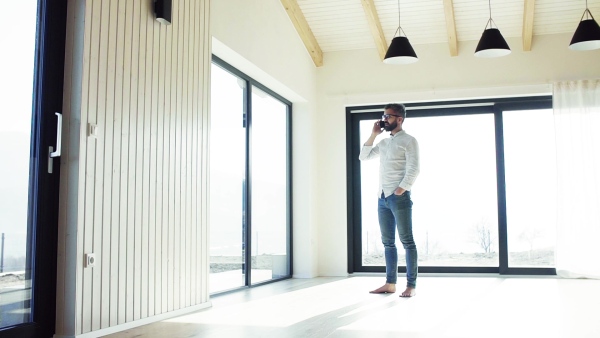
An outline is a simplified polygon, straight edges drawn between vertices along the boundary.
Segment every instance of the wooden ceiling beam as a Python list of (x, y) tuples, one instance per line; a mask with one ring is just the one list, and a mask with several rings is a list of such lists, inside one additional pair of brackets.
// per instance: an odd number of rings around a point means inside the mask
[(387, 44), (385, 38), (375, 5), (373, 0), (361, 0), (367, 19), (370, 30), (372, 35), (379, 54), (382, 61), (384, 60), (387, 49)]
[(280, 0), (292, 22), (311, 57), (315, 65), (319, 67), (323, 65), (323, 53), (299, 6), (296, 0)]
[(531, 51), (533, 32), (534, 14), (535, 0), (525, 0), (524, 3), (523, 26), (522, 38), (523, 40), (523, 51)]
[(456, 30), (455, 19), (453, 4), (452, 0), (443, 0), (444, 7), (444, 11), (445, 15), (446, 25), (448, 39), (448, 43), (451, 56), (458, 56), (458, 43)]

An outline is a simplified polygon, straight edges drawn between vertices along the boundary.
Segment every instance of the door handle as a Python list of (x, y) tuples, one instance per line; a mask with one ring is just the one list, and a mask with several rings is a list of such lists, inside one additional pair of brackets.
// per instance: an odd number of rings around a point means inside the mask
[(54, 114), (58, 117), (57, 122), (57, 132), (56, 149), (55, 151), (51, 151), (49, 155), (50, 158), (59, 157), (61, 156), (61, 149), (62, 129), (62, 114), (57, 112)]
[(49, 148), (48, 171), (48, 173), (52, 174), (53, 172), (53, 158), (62, 156), (61, 155), (61, 150), (62, 128), (62, 114), (57, 112), (54, 113), (57, 117), (57, 134), (56, 147), (56, 151), (53, 151), (53, 147), (51, 145)]

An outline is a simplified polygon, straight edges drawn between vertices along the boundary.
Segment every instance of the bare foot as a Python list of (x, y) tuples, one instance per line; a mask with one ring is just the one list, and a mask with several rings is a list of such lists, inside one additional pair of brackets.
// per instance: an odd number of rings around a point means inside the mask
[(395, 284), (387, 283), (379, 288), (371, 291), (369, 292), (373, 294), (390, 293), (394, 293), (396, 292), (396, 288)]
[(407, 287), (405, 291), (401, 293), (400, 297), (409, 298), (407, 297), (412, 297), (416, 295), (416, 291), (415, 288), (409, 287)]

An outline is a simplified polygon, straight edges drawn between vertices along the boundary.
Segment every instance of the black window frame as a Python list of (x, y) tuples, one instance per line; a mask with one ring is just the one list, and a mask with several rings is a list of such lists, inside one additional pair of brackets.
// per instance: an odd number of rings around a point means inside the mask
[[(493, 273), (501, 275), (556, 275), (556, 269), (547, 267), (508, 267), (508, 258), (505, 170), (504, 165), (503, 124), (502, 114), (504, 111), (548, 109), (552, 109), (552, 95), (546, 95), (524, 97), (446, 101), (434, 102), (404, 103), (411, 118), (479, 114), (493, 114), (495, 123), (496, 166), (498, 213), (498, 231), (499, 263), (498, 267), (449, 266), (426, 266), (417, 268), (422, 273)], [(347, 221), (348, 273), (363, 272), (385, 272), (385, 266), (362, 266), (361, 209), (360, 162), (358, 158), (363, 140), (359, 139), (359, 123), (363, 120), (372, 120), (379, 119), (383, 111), (384, 104), (378, 105), (350, 106), (346, 107), (347, 181)], [(399, 272), (406, 272), (406, 267), (398, 267)]]
[[(246, 129), (245, 142), (245, 181), (243, 195), (244, 223), (243, 227), (244, 247), (244, 261), (243, 268), (245, 276), (244, 285), (233, 289), (215, 292), (210, 294), (212, 296), (222, 295), (248, 288), (254, 287), (292, 278), (293, 272), (293, 249), (292, 245), (293, 241), (292, 232), (293, 227), (292, 220), (293, 213), (292, 190), (292, 103), (288, 100), (228, 63), (217, 56), (213, 54), (211, 63), (222, 68), (245, 82), (245, 87), (243, 95), (244, 122)], [(251, 143), (252, 139), (252, 87), (255, 87), (271, 96), (286, 105), (286, 145), (286, 156), (287, 178), (286, 183), (287, 187), (286, 192), (287, 218), (286, 230), (287, 234), (286, 239), (287, 261), (289, 274), (285, 276), (272, 279), (252, 284), (252, 258), (252, 236), (251, 203), (252, 179), (251, 166), (252, 156), (251, 151), (252, 147)]]

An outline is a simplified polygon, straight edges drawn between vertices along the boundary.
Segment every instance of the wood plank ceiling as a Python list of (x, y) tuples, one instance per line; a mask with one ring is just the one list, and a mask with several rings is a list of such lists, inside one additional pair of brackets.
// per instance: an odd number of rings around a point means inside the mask
[[(488, 0), (400, 0), (400, 14), (398, 10), (398, 0), (280, 0), (304, 43), (316, 66), (323, 65), (323, 53), (347, 50), (376, 48), (382, 61), (389, 43), (397, 32), (399, 19), (403, 30), (413, 45), (439, 43), (448, 43), (449, 56), (458, 56), (458, 44), (462, 41), (479, 40), (490, 16)], [(584, 0), (491, 0), (491, 16), (505, 38), (521, 38), (523, 51), (530, 51), (536, 35), (567, 33), (574, 33), (585, 9), (586, 4)], [(588, 0), (589, 10), (600, 18), (600, 0)]]

